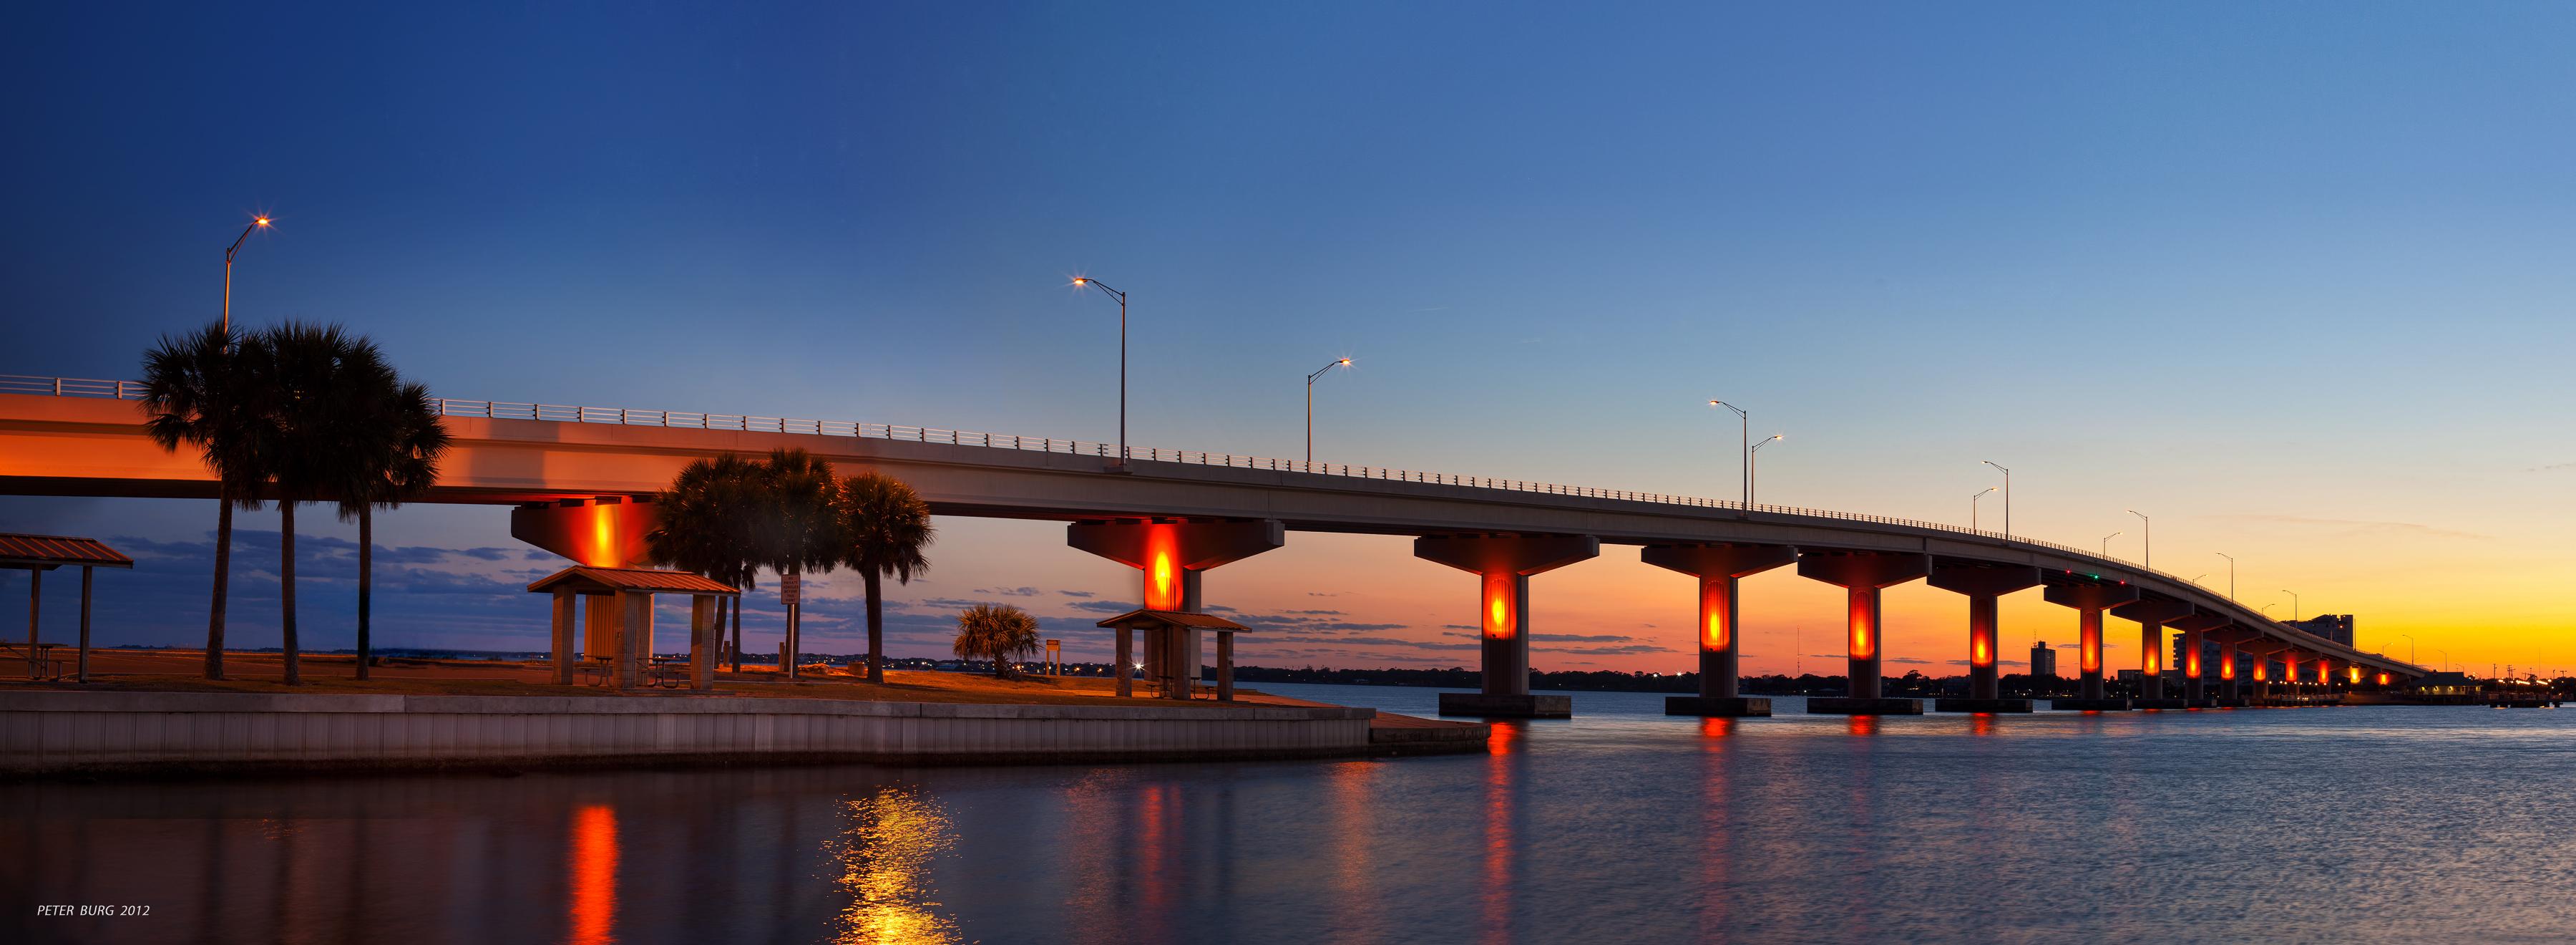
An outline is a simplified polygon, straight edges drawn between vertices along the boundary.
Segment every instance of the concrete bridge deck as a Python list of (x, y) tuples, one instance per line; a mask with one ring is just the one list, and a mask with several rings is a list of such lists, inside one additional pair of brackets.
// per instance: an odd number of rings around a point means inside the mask
[[(2297, 630), (2181, 578), (2053, 543), (1906, 519), (1484, 477), (1138, 447), (1122, 465), (1109, 445), (1079, 441), (826, 421), (447, 400), (441, 402), (454, 443), (430, 502), (525, 504), (652, 494), (694, 459), (799, 447), (838, 465), (874, 468), (913, 484), (939, 514), (1080, 522), (1149, 519), (1276, 520), (1290, 530), (1402, 535), (1549, 534), (1592, 536), (1609, 545), (1781, 545), (1805, 552), (1924, 555), (1934, 562), (2033, 567), (2053, 583), (2125, 587), (2198, 616), (2206, 630), (2241, 635), (2249, 653), (2283, 649), (2398, 677), (2421, 676), (2426, 670)], [(59, 396), (32, 378), (0, 378), (0, 404), (0, 491), (10, 494), (212, 498), (213, 478), (193, 454), (164, 452), (144, 437), (131, 383), (75, 382)]]

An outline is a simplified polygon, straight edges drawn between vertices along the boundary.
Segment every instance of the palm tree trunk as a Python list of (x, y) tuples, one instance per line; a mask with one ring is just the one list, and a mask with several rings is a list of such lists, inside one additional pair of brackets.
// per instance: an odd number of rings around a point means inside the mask
[(369, 679), (370, 639), (372, 523), (372, 504), (361, 506), (358, 519), (360, 548), (358, 554), (360, 571), (357, 604), (357, 653), (358, 659), (355, 677), (361, 681)]
[(287, 685), (300, 685), (300, 654), (297, 631), (295, 593), (294, 548), (294, 500), (290, 496), (280, 502), (282, 526), (281, 539), (281, 592), (284, 681)]
[(863, 567), (866, 604), (866, 618), (869, 647), (868, 681), (872, 683), (882, 684), (885, 680), (883, 665), (881, 576), (878, 570), (872, 567)]
[(205, 677), (210, 680), (224, 679), (223, 655), (233, 511), (230, 489), (219, 489), (219, 515), (215, 549), (212, 600), (205, 657)]

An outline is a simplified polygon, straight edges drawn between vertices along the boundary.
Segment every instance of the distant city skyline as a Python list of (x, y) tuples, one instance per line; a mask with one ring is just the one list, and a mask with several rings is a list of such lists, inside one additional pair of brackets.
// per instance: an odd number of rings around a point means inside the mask
[[(1887, 7), (1861, 10), (1373, 11), (1371, 30), (1286, 9), (827, 11), (746, 23), (669, 10), (465, 16), (365, 9), (342, 17), (60, 8), (15, 13), (9, 70), (33, 94), (11, 104), (20, 225), (0, 231), (12, 340), (0, 373), (130, 379), (152, 339), (216, 320), (222, 249), (257, 212), (276, 219), (244, 246), (232, 287), (236, 322), (344, 321), (443, 396), (848, 419), (1111, 441), (1117, 425), (1117, 312), (1066, 284), (1093, 275), (1133, 294), (1129, 437), (1137, 446), (1301, 456), (1306, 371), (1345, 356), (1355, 364), (1315, 389), (1316, 459), (1730, 498), (1740, 494), (1737, 422), (1712, 397), (1750, 410), (1765, 501), (1966, 524), (1971, 496), (2012, 467), (2016, 534), (2142, 557), (2133, 509), (2154, 517), (2158, 569), (2223, 588), (2231, 554), (2243, 602), (2356, 615), (2359, 645), (2434, 666), (2563, 665), (2576, 452), (2568, 440), (2576, 190), (2564, 175), (2576, 66), (2556, 49), (2576, 11), (2554, 7), (2131, 10)], [(1265, 664), (1474, 666), (1475, 583), (1385, 537), (1291, 533), (1285, 549), (1210, 572), (1206, 599), (1252, 624), (1240, 658)], [(378, 643), (388, 647), (534, 648), (546, 614), (524, 582), (564, 562), (508, 540), (505, 508), (412, 506), (379, 517)], [(1108, 652), (1092, 621), (1135, 598), (1133, 572), (1064, 547), (1060, 524), (943, 518), (928, 580), (893, 589), (892, 655), (943, 654), (950, 613), (968, 601), (1022, 603), (1082, 661)], [(210, 502), (0, 498), (0, 529), (101, 536), (138, 557), (137, 572), (102, 576), (101, 642), (202, 643)], [(1679, 672), (1691, 666), (1692, 587), (1621, 549), (1533, 580), (1534, 666)], [(1744, 672), (1841, 658), (1840, 590), (1778, 571), (1745, 580)], [(1960, 598), (1917, 585), (1889, 591), (1888, 672), (1958, 673), (1966, 655)], [(316, 511), (300, 519), (307, 646), (348, 645), (351, 529)], [(275, 644), (275, 513), (241, 517), (232, 641)], [(2002, 653), (2073, 638), (2073, 616), (2028, 592), (2003, 599)], [(807, 649), (855, 652), (856, 581), (815, 580)], [(749, 649), (776, 646), (775, 588), (765, 577), (745, 624)], [(2135, 667), (2135, 633), (2115, 622), (2109, 664)], [(47, 607), (47, 638), (67, 639), (70, 608)], [(23, 599), (25, 574), (0, 571), (0, 600)]]

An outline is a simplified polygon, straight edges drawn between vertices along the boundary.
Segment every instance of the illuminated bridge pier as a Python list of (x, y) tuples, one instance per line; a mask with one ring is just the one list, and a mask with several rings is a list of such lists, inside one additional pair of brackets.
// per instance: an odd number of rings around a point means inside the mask
[[(1211, 521), (1185, 520), (1078, 522), (1067, 526), (1067, 545), (1139, 569), (1141, 611), (1203, 615), (1202, 572), (1284, 546), (1285, 528), (1278, 520)], [(1204, 666), (1203, 630), (1190, 621), (1162, 620), (1135, 624), (1144, 630), (1142, 670), (1144, 680), (1158, 696), (1174, 699), (1189, 699)], [(1118, 696), (1133, 694), (1131, 627), (1122, 623), (1116, 630), (1115, 672)]]
[(2185, 699), (2168, 697), (2163, 688), (2163, 674), (2166, 649), (2165, 624), (2194, 614), (2192, 604), (2166, 598), (2142, 594), (2140, 600), (2114, 608), (2112, 614), (2140, 624), (2140, 687), (2130, 708), (2145, 710), (2174, 710), (2188, 708)]
[(1835, 552), (1803, 555), (1797, 563), (1800, 576), (1845, 588), (1847, 597), (1847, 697), (1810, 697), (1807, 711), (1814, 714), (1872, 715), (1922, 714), (1922, 700), (1907, 698), (1887, 698), (1882, 695), (1883, 626), (1882, 589), (1927, 576), (1931, 570), (1931, 555), (1918, 553)]
[(1482, 685), (1480, 693), (1440, 693), (1437, 711), (1444, 715), (1558, 718), (1571, 716), (1571, 696), (1529, 693), (1529, 577), (1598, 556), (1599, 540), (1589, 535), (1484, 534), (1427, 536), (1415, 539), (1414, 556), (1477, 574), (1480, 582)]
[(1640, 551), (1643, 563), (1698, 577), (1699, 695), (1667, 697), (1665, 714), (1713, 717), (1771, 716), (1770, 699), (1742, 696), (1739, 691), (1739, 579), (1796, 562), (1799, 551), (1789, 546), (1709, 544), (1647, 546)]
[(2041, 585), (2040, 569), (2025, 565), (1992, 565), (1966, 561), (1943, 560), (1935, 564), (1927, 581), (1931, 586), (1968, 596), (1969, 696), (1935, 700), (1935, 710), (1948, 712), (2025, 713), (2032, 711), (2033, 700), (2001, 698), (1997, 660), (1999, 631), (1998, 600), (2002, 595)]

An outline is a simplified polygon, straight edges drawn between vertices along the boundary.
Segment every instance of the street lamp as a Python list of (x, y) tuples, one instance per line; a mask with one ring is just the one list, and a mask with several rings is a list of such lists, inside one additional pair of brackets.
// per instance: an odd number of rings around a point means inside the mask
[(2263, 605), (2258, 609), (2258, 613), (2262, 614), (2267, 619), (2271, 619), (2268, 611), (2271, 606), (2277, 606), (2277, 602)]
[(2292, 597), (2293, 607), (2293, 614), (2292, 621), (2298, 621), (2300, 612), (2299, 603), (2299, 595), (2294, 592), (2285, 589), (2281, 592)]
[(1119, 448), (1116, 466), (1124, 470), (1127, 458), (1126, 417), (1127, 389), (1127, 294), (1087, 277), (1075, 277), (1071, 283), (1076, 287), (1094, 287), (1115, 298), (1120, 306), (1120, 348)]
[(1740, 482), (1743, 506), (1748, 510), (1752, 502), (1751, 447), (1749, 439), (1749, 412), (1720, 400), (1711, 399), (1709, 405), (1722, 407), (1739, 414), (1740, 426)]
[(2230, 590), (2229, 596), (2232, 603), (2235, 599), (2236, 592), (2235, 575), (2236, 559), (2225, 553), (2213, 553), (2229, 561)]
[(2010, 525), (2010, 470), (1997, 464), (1990, 460), (1980, 460), (1984, 464), (1995, 467), (2004, 474), (2003, 498), (2005, 507), (2005, 513), (2004, 534), (2007, 538), (2011, 537), (2012, 531)]
[(2152, 570), (2151, 538), (2152, 534), (2151, 522), (2148, 516), (2131, 509), (2126, 511), (2140, 518), (2142, 522), (2142, 567)]
[(2416, 662), (2416, 641), (2411, 635), (2401, 633), (2400, 636), (2408, 640), (2410, 644), (2410, 655), (2408, 663), (2413, 664)]
[(1312, 390), (1317, 379), (1337, 367), (1348, 366), (1352, 360), (1348, 358), (1341, 358), (1311, 373), (1306, 376), (1306, 461), (1312, 466), (1312, 419), (1313, 415)]
[(250, 234), (257, 230), (267, 228), (272, 224), (269, 217), (262, 215), (255, 217), (231, 246), (225, 252), (225, 268), (222, 307), (222, 326), (229, 335), (229, 304), (232, 266), (236, 255)]
[(2116, 531), (2108, 535), (2104, 536), (2102, 540), (2102, 546), (2101, 557), (2108, 560), (2107, 544), (2109, 540), (2124, 533), (2120, 531)]
[(2451, 671), (2451, 665), (2450, 658), (2446, 650), (2437, 647), (2437, 652), (2443, 656), (2444, 662), (2444, 671), (2447, 672)]
[(1775, 434), (1763, 440), (1754, 443), (1747, 449), (1747, 505), (1749, 509), (1756, 494), (1755, 487), (1758, 482), (1758, 451), (1764, 446), (1784, 439), (1784, 434)]
[(1996, 491), (1996, 487), (1989, 487), (1971, 496), (1972, 510), (1971, 533), (1977, 532), (1977, 507), (1982, 495)]

